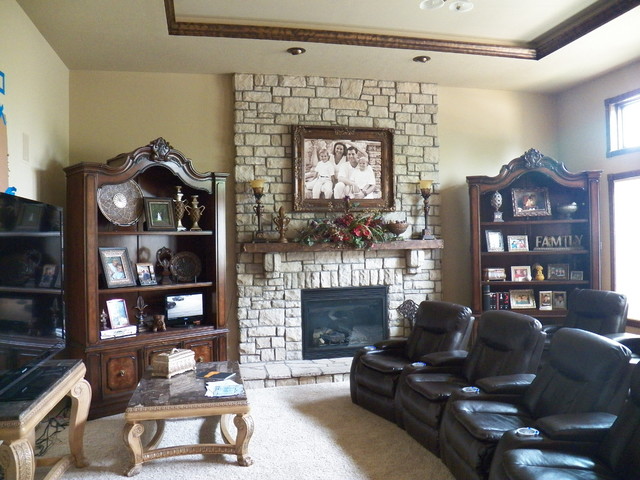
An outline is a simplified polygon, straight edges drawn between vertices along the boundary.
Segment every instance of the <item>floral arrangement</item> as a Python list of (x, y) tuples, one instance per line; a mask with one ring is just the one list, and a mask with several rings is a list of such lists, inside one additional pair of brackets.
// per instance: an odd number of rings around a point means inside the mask
[(392, 235), (388, 231), (380, 212), (372, 212), (352, 213), (347, 210), (343, 215), (333, 219), (319, 219), (311, 220), (308, 226), (299, 233), (295, 241), (310, 246), (319, 243), (326, 243), (335, 244), (336, 248), (369, 248), (376, 243), (381, 243), (391, 240)]

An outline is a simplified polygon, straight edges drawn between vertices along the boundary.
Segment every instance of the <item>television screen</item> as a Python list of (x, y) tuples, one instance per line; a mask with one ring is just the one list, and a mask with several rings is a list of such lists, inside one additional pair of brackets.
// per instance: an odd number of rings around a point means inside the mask
[(193, 294), (175, 295), (167, 296), (165, 301), (166, 307), (166, 324), (171, 327), (196, 325), (200, 324), (203, 316), (203, 293), (195, 293)]

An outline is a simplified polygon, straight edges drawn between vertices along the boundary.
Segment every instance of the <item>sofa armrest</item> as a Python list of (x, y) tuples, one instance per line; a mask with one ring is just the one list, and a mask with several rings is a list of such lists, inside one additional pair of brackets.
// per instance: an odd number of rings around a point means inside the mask
[(538, 419), (536, 423), (537, 428), (544, 432), (545, 435), (554, 440), (586, 442), (600, 442), (611, 427), (617, 416), (604, 412), (589, 412), (587, 413), (571, 413), (552, 415)]
[(381, 341), (374, 344), (377, 350), (393, 350), (404, 349), (407, 344), (407, 338), (395, 338)]
[(630, 349), (634, 355), (640, 355), (640, 335), (631, 333), (624, 332), (622, 333), (616, 333), (604, 335), (607, 337), (624, 345)]
[(485, 392), (492, 394), (523, 394), (529, 387), (535, 378), (536, 374), (514, 374), (510, 375), (506, 375), (481, 378), (475, 384)]
[(463, 365), (467, 357), (468, 352), (464, 350), (452, 350), (450, 351), (436, 352), (430, 353), (421, 357), (419, 360), (433, 367), (459, 367)]
[(563, 327), (563, 325), (543, 325), (542, 327), (542, 331), (546, 333), (548, 337), (550, 337)]

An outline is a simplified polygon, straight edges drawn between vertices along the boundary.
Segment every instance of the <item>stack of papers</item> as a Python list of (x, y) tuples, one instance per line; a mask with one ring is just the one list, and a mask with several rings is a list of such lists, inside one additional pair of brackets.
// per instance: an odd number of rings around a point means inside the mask
[(224, 397), (231, 396), (240, 395), (244, 393), (244, 389), (243, 385), (237, 383), (231, 380), (220, 380), (222, 381), (206, 382), (206, 388), (205, 397)]

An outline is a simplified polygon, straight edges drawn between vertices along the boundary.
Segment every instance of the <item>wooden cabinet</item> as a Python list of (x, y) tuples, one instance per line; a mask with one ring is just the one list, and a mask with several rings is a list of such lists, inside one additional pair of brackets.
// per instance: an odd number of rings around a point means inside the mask
[(557, 323), (566, 316), (566, 297), (573, 288), (600, 288), (599, 184), (601, 171), (568, 172), (562, 163), (545, 156), (532, 148), (522, 156), (503, 166), (497, 176), (467, 176), (470, 197), (472, 278), (472, 311), (478, 315), (485, 309), (508, 308), (539, 318), (543, 323)]
[[(227, 174), (195, 172), (190, 160), (160, 138), (132, 152), (120, 155), (103, 164), (82, 163), (67, 167), (66, 263), (68, 320), (67, 354), (84, 360), (87, 366), (87, 377), (93, 389), (91, 418), (123, 411), (144, 370), (150, 365), (154, 355), (176, 348), (193, 348), (201, 362), (226, 360), (225, 279), (226, 246), (225, 241), (225, 186)], [(155, 332), (141, 327), (133, 335), (111, 338), (101, 335), (101, 315), (110, 300), (124, 300), (129, 323), (140, 327), (137, 306), (139, 299), (145, 305), (145, 324), (155, 315), (166, 314), (167, 297), (202, 294), (203, 317), (188, 328), (171, 328)], [(162, 222), (148, 222), (147, 217), (152, 210), (148, 205), (158, 204), (173, 213), (178, 190), (190, 206), (202, 213), (198, 220), (186, 214), (182, 222), (187, 229), (178, 229)], [(107, 282), (99, 251), (105, 249), (120, 251), (126, 249), (131, 264), (123, 282)], [(158, 284), (146, 285), (148, 278), (138, 279), (136, 263), (151, 263)], [(186, 267), (170, 261), (171, 257), (187, 260)], [(170, 257), (156, 255), (160, 249), (168, 249)], [(163, 276), (163, 261), (169, 268)], [(193, 277), (184, 273), (194, 271)]]

